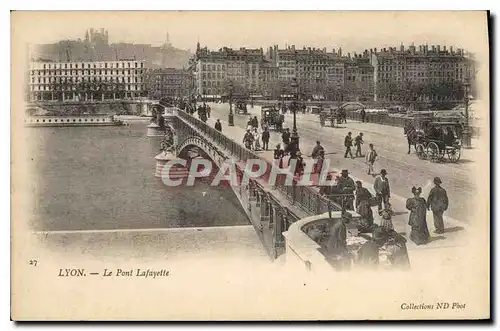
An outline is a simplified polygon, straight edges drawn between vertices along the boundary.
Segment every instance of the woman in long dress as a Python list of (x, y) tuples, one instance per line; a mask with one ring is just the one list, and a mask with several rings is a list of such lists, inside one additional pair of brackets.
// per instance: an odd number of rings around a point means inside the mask
[(413, 187), (412, 190), (414, 197), (407, 199), (406, 203), (406, 207), (410, 212), (409, 220), (409, 224), (411, 228), (410, 238), (415, 244), (420, 245), (426, 244), (428, 241), (430, 236), (429, 233), (426, 220), (426, 211), (427, 213), (426, 203), (425, 199), (420, 196), (422, 189)]

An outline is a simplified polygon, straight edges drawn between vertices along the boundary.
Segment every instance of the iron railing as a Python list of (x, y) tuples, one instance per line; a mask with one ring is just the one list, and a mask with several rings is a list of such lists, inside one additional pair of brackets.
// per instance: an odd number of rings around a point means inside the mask
[[(310, 187), (297, 185), (297, 180), (293, 178), (292, 185), (285, 185), (285, 181), (279, 175), (276, 181), (275, 188), (285, 196), (290, 204), (296, 206), (309, 214), (314, 215), (324, 213), (330, 211), (342, 211), (342, 206), (331, 200), (326, 198)], [(191, 125), (203, 133), (219, 146), (227, 150), (239, 161), (246, 162), (251, 159), (259, 159), (264, 161), (271, 166), (271, 163), (252, 151), (247, 149), (240, 144), (231, 139), (202, 121), (190, 115), (183, 111), (178, 111), (178, 116)]]

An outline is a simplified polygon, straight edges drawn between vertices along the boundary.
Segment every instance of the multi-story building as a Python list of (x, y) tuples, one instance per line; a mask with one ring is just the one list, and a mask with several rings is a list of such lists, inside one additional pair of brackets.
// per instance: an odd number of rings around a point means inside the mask
[(228, 84), (232, 83), (239, 91), (235, 93), (243, 93), (242, 89), (249, 94), (262, 93), (263, 86), (268, 86), (270, 81), (276, 77), (275, 72), (271, 67), (269, 62), (264, 59), (263, 49), (251, 49), (241, 48), (237, 50), (225, 47), (215, 51), (209, 51), (206, 47), (201, 49), (198, 42), (196, 55), (195, 76), (198, 94), (207, 97), (219, 97), (228, 93)]
[(414, 94), (410, 98), (422, 101), (456, 101), (460, 93), (452, 90), (444, 91), (448, 88), (438, 89), (446, 85), (460, 89), (459, 85), (474, 77), (473, 68), (471, 71), (471, 63), (461, 48), (454, 51), (453, 47), (448, 48), (434, 45), (429, 49), (429, 45), (421, 45), (417, 47), (412, 44), (407, 50), (402, 44), (399, 50), (393, 47), (379, 51), (375, 49), (370, 50), (371, 58), (371, 63), (374, 68), (375, 96), (375, 100), (385, 100), (389, 101), (402, 98), (395, 92), (398, 86), (413, 91), (407, 93)]
[(31, 62), (29, 70), (29, 101), (85, 101), (134, 98), (145, 96), (145, 89), (144, 78), (145, 70), (143, 61), (126, 60), (118, 61), (94, 62), (53, 62), (47, 61)]
[(145, 80), (146, 89), (148, 93), (148, 97), (154, 99), (158, 99), (166, 97), (174, 98), (183, 97), (190, 93), (194, 86), (194, 78), (192, 73), (188, 70), (169, 68), (159, 69), (148, 70)]

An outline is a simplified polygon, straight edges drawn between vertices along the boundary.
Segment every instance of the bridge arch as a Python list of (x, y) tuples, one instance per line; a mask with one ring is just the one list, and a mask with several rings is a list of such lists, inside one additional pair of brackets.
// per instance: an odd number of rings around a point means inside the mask
[(359, 102), (346, 102), (339, 106), (339, 109), (343, 109), (348, 106), (359, 106), (361, 108), (368, 108), (363, 103)]
[(200, 137), (194, 136), (189, 136), (177, 144), (177, 155), (181, 155), (184, 152), (193, 147), (199, 148), (204, 153), (211, 158), (211, 160), (217, 164), (218, 167), (225, 159), (226, 161), (226, 156), (220, 151), (212, 144), (206, 140)]

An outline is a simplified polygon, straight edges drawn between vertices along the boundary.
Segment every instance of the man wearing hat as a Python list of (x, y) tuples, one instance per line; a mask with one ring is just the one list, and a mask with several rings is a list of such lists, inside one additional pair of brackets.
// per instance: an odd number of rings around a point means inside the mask
[(378, 209), (379, 213), (383, 210), (382, 205), (383, 202), (384, 208), (388, 208), (390, 204), (389, 205), (390, 193), (390, 187), (389, 182), (387, 176), (386, 178), (387, 173), (386, 169), (382, 169), (379, 176), (375, 179), (374, 185), (374, 189), (376, 193), (376, 197), (378, 202)]
[(443, 214), (448, 208), (449, 201), (446, 190), (440, 186), (442, 182), (439, 177), (435, 177), (434, 182), (435, 186), (431, 190), (428, 197), (427, 202), (427, 209), (432, 210), (433, 214), (434, 223), (435, 229), (434, 233), (440, 234), (444, 233), (444, 227)]
[(354, 181), (351, 177), (350, 179), (348, 171), (349, 170), (343, 169), (337, 185), (341, 193), (344, 195), (342, 200), (343, 202), (343, 207), (349, 210), (354, 210), (354, 193), (356, 186)]

